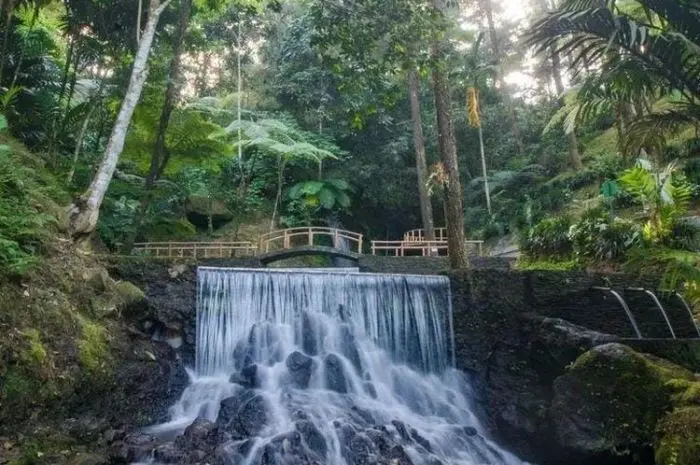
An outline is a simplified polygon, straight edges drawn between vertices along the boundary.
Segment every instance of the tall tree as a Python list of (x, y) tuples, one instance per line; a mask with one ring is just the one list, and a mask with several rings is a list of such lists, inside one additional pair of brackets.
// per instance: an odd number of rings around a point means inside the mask
[[(451, 104), (451, 92), (449, 80), (445, 67), (447, 42), (438, 31), (434, 37), (431, 45), (432, 73), (438, 132), (438, 144), (441, 160), (447, 173), (448, 180), (445, 205), (447, 226), (449, 259), (451, 268), (464, 268), (468, 266), (468, 257), (464, 229), (464, 219), (463, 192), (460, 177)], [(432, 0), (432, 5), (439, 19), (445, 24), (446, 4), (444, 0)]]
[(426, 240), (431, 241), (435, 240), (435, 231), (432, 206), (428, 186), (428, 170), (426, 157), (425, 142), (421, 112), (420, 97), (420, 83), (418, 73), (415, 68), (410, 68), (407, 73), (407, 77), (413, 127), (413, 138), (415, 150), (418, 188), (422, 220), (425, 238)]
[(172, 0), (151, 0), (148, 19), (139, 44), (135, 58), (128, 87), (106, 148), (96, 174), (86, 192), (79, 198), (74, 200), (69, 210), (70, 232), (74, 238), (83, 238), (91, 234), (95, 230), (98, 221), (100, 208), (107, 190), (114, 174), (119, 158), (124, 146), (126, 135), (133, 113), (141, 95), (147, 76), (147, 64), (160, 17)]
[(503, 58), (498, 35), (496, 28), (491, 0), (480, 0), (480, 6), (487, 20), (488, 30), (496, 67), (496, 78), (497, 86), (501, 91), (501, 93), (507, 113), (512, 132), (517, 144), (519, 152), (521, 156), (525, 154), (525, 147), (519, 125), (518, 124), (514, 106), (511, 96), (506, 88), (504, 80), (504, 75), (502, 62)]
[(169, 161), (170, 156), (166, 146), (166, 135), (169, 127), (172, 114), (178, 102), (182, 84), (182, 57), (184, 49), (185, 39), (190, 22), (192, 11), (192, 0), (180, 0), (178, 24), (173, 41), (172, 56), (165, 93), (165, 97), (156, 134), (156, 138), (150, 164), (150, 168), (145, 180), (144, 186), (145, 190), (135, 214), (134, 221), (134, 227), (131, 234), (124, 245), (125, 252), (129, 252), (133, 246), (135, 240), (140, 231), (144, 217), (149, 205), (152, 201), (153, 193), (156, 183), (162, 175)]

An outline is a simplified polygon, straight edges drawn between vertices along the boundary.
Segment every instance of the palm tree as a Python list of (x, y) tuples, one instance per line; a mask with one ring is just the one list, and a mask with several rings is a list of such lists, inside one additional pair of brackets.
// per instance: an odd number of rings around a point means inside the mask
[[(562, 55), (572, 56), (571, 65), (574, 69), (583, 61), (597, 65), (600, 84), (617, 93), (617, 100), (627, 100), (633, 108), (622, 108), (632, 117), (629, 126), (625, 131), (626, 149), (633, 153), (651, 146), (657, 147), (664, 134), (700, 120), (700, 6), (696, 0), (637, 0), (626, 2), (611, 0), (567, 0), (558, 9), (547, 14), (535, 24), (527, 40), (538, 52), (553, 51)], [(665, 95), (677, 95), (665, 109), (653, 111), (646, 97)]]

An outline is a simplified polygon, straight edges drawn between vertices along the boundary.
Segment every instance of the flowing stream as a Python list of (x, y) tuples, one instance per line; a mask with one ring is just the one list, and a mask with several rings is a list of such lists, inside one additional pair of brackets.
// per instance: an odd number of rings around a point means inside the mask
[(192, 374), (192, 383), (172, 410), (172, 421), (150, 429), (155, 434), (177, 436), (198, 417), (215, 422), (231, 434), (231, 439), (219, 447), (229, 464), (254, 465), (318, 464), (323, 465), (449, 465), (519, 465), (523, 463), (488, 439), (473, 411), (468, 380), (454, 368), (452, 318), (448, 278), (436, 277), (291, 270), (278, 271), (198, 268), (196, 369)]

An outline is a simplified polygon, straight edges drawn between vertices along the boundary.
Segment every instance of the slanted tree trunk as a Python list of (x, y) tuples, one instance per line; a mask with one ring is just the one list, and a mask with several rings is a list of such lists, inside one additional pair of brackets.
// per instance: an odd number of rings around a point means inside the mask
[(426, 158), (425, 144), (420, 105), (420, 83), (416, 69), (413, 68), (408, 71), (408, 80), (409, 94), (413, 127), (413, 137), (416, 156), (417, 179), (421, 213), (425, 239), (429, 241), (435, 241), (435, 232), (432, 205), (427, 185), (428, 179), (428, 170)]
[[(443, 69), (446, 54), (444, 40), (440, 38), (434, 38), (431, 47), (431, 55), (433, 63), (432, 74), (438, 131), (438, 144), (442, 162), (447, 173), (448, 183), (446, 190), (446, 215), (449, 259), (451, 268), (455, 269), (468, 267), (468, 259), (464, 229), (463, 193), (460, 179), (451, 105), (451, 94), (449, 80)], [(432, 0), (435, 8), (440, 14), (444, 14), (445, 6), (445, 0)]]
[(496, 64), (496, 81), (500, 90), (513, 135), (515, 139), (521, 156), (525, 154), (525, 148), (520, 129), (517, 120), (513, 103), (510, 95), (505, 87), (505, 83), (503, 79), (503, 73), (502, 60), (499, 40), (494, 21), (491, 0), (480, 0), (482, 10), (486, 16), (489, 32), (490, 39)]
[(192, 0), (181, 0), (179, 10), (179, 20), (173, 44), (173, 56), (170, 64), (169, 77), (165, 93), (165, 98), (159, 121), (149, 172), (145, 181), (145, 192), (134, 215), (134, 226), (131, 232), (124, 241), (123, 252), (127, 254), (131, 252), (135, 240), (141, 229), (148, 208), (152, 201), (155, 184), (162, 175), (170, 159), (170, 155), (166, 146), (166, 137), (171, 117), (178, 102), (182, 83), (182, 55), (184, 47), (185, 38), (190, 21), (192, 4)]
[(80, 131), (78, 135), (74, 151), (70, 170), (67, 176), (66, 183), (68, 186), (72, 183), (75, 173), (75, 171), (82, 147), (89, 125), (91, 119), (94, 112), (98, 106), (96, 102), (91, 102), (90, 107), (81, 127)]
[(69, 210), (70, 229), (72, 236), (76, 239), (90, 235), (95, 229), (98, 221), (100, 207), (115, 171), (119, 157), (123, 149), (127, 132), (133, 113), (141, 95), (143, 87), (147, 77), (147, 63), (159, 20), (162, 13), (172, 0), (151, 0), (150, 13), (135, 59), (128, 87), (100, 165), (87, 191), (72, 203)]
[[(561, 70), (561, 62), (559, 54), (556, 50), (552, 50), (552, 72), (559, 105), (561, 108), (564, 104), (562, 97), (565, 90), (564, 88)], [(567, 134), (570, 165), (575, 170), (581, 169), (583, 166), (580, 155), (577, 136), (576, 135), (575, 130)]]

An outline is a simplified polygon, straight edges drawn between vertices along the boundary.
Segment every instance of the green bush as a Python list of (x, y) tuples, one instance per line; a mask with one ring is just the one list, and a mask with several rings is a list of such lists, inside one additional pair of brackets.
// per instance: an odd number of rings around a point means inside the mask
[(611, 261), (622, 258), (632, 247), (641, 243), (641, 233), (637, 226), (632, 222), (612, 217), (598, 208), (585, 213), (581, 220), (571, 227), (569, 234), (575, 257), (580, 260), (586, 260)]
[(556, 258), (565, 259), (571, 256), (573, 252), (573, 245), (569, 236), (569, 231), (572, 225), (570, 218), (566, 217), (557, 217), (553, 218), (546, 218), (532, 228), (521, 242), (521, 248), (529, 258)]
[[(9, 146), (0, 144), (0, 275), (21, 275), (37, 262), (36, 257), (48, 235), (48, 226), (56, 222), (55, 218), (42, 212), (41, 197), (42, 186), (38, 185), (36, 180), (38, 176), (35, 170), (14, 157)], [(3, 130), (4, 118), (0, 116), (0, 130)]]

